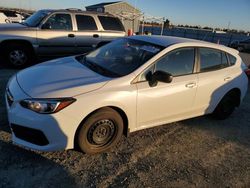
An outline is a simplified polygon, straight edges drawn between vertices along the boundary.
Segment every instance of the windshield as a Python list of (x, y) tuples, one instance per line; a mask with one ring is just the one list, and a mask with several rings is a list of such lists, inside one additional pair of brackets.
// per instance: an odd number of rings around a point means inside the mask
[(151, 58), (156, 55), (160, 50), (161, 52), (162, 47), (147, 42), (131, 39), (125, 38), (123, 39), (119, 39), (100, 48), (92, 52), (85, 56), (78, 56), (76, 59), (94, 71), (105, 76), (110, 77), (119, 77), (124, 76), (129, 74), (138, 68)]
[(31, 27), (37, 27), (45, 17), (51, 13), (50, 11), (46, 10), (41, 10), (39, 11), (38, 11), (32, 15), (26, 20), (23, 23), (23, 24), (28, 26)]

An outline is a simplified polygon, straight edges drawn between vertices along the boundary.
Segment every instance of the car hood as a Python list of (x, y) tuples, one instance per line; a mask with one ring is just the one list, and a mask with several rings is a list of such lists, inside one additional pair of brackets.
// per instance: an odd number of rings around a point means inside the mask
[(88, 68), (80, 63), (73, 57), (66, 57), (68, 58), (63, 58), (46, 62), (26, 69), (16, 74), (17, 80), (19, 85), (26, 94), (33, 98), (52, 98), (71, 97), (96, 90), (100, 88), (106, 84), (111, 78), (105, 77), (98, 74)]
[(26, 26), (21, 24), (11, 23), (12, 24), (6, 23), (8, 24), (0, 24), (0, 31), (8, 31), (17, 30), (24, 29), (28, 29), (30, 28)]

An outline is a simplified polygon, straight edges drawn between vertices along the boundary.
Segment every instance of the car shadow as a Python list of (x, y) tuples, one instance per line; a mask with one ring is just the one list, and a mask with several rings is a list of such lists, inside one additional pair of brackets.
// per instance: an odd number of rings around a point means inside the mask
[[(223, 120), (218, 120), (214, 118), (211, 114), (203, 116), (182, 121), (184, 126), (187, 126), (194, 129), (204, 131), (226, 141), (236, 143), (248, 148), (249, 148), (250, 139), (250, 118), (249, 120), (250, 108), (249, 106), (250, 102), (250, 83), (248, 83), (248, 90), (243, 100), (240, 105), (227, 119)], [(226, 84), (215, 90), (212, 94), (210, 100), (210, 104), (206, 111), (211, 113), (211, 107), (222, 93), (225, 93), (225, 91), (228, 91), (229, 86), (239, 78), (235, 78)]]
[(38, 153), (20, 148), (6, 141), (0, 140), (0, 145), (1, 153), (6, 153), (9, 155), (3, 154), (0, 155), (0, 165), (1, 163), (0, 172), (0, 187), (18, 187), (22, 188), (31, 187), (76, 187), (77, 184), (74, 178), (70, 175), (68, 171), (64, 169), (61, 165), (52, 160), (42, 156)]
[[(71, 175), (68, 170), (64, 169), (62, 164), (57, 163), (56, 158), (46, 158), (45, 152), (37, 152), (20, 147), (12, 144), (11, 139), (11, 131), (8, 125), (7, 114), (5, 104), (4, 94), (5, 88), (9, 78), (17, 71), (8, 70), (4, 70), (0, 76), (0, 142), (0, 187), (42, 187), (74, 187), (78, 186), (76, 180)], [(68, 139), (58, 125), (56, 128), (61, 138), (64, 138), (65, 142), (61, 144), (66, 147), (67, 138)], [(51, 155), (51, 152), (48, 152), (48, 155)], [(53, 124), (57, 126), (57, 123)], [(56, 121), (55, 119), (52, 121)]]

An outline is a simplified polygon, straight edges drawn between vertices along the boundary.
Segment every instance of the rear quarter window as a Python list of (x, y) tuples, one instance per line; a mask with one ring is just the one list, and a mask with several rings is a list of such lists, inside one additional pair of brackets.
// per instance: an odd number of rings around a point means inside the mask
[(104, 30), (122, 31), (124, 31), (124, 28), (121, 22), (118, 18), (114, 17), (102, 16), (98, 16), (99, 19), (101, 23)]
[(237, 61), (236, 57), (230, 54), (228, 54), (228, 58), (230, 63), (230, 65), (235, 65), (236, 61)]

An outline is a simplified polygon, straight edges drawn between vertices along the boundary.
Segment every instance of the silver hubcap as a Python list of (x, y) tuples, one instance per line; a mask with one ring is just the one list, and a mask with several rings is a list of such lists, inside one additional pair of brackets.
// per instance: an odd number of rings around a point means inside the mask
[(25, 53), (23, 52), (25, 51), (19, 50), (14, 50), (10, 52), (9, 55), (10, 62), (14, 65), (22, 65), (26, 63), (27, 59), (27, 57)]

